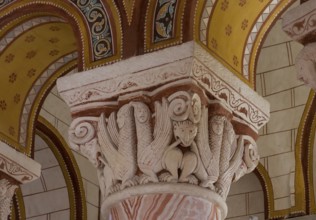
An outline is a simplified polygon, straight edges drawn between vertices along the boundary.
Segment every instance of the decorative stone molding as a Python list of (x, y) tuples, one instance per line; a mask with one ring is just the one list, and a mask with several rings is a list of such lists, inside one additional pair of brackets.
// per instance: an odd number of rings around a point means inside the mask
[(64, 77), (58, 81), (58, 87), (61, 95), (66, 102), (71, 108), (72, 113), (75, 114), (86, 109), (95, 108), (99, 106), (104, 106), (104, 100), (111, 100), (116, 99), (121, 96), (134, 91), (146, 90), (169, 83), (180, 80), (189, 79), (196, 82), (205, 89), (205, 92), (219, 100), (237, 115), (252, 127), (255, 131), (261, 128), (269, 120), (269, 104), (237, 77), (233, 75), (220, 63), (196, 43), (190, 42), (180, 46), (165, 49), (154, 53), (132, 58), (122, 62), (99, 68), (93, 70)]
[(282, 25), (283, 29), (292, 39), (301, 43), (305, 45), (306, 44), (310, 42), (313, 42), (316, 36), (316, 6), (314, 1), (307, 1), (297, 7), (294, 8), (288, 11), (283, 17), (283, 21)]
[(297, 72), (297, 78), (308, 86), (315, 90), (316, 90), (316, 71), (315, 67), (316, 63), (316, 6), (314, 1), (307, 1), (295, 8), (294, 8), (286, 13), (283, 18), (283, 29), (292, 39), (301, 43), (305, 46), (301, 51), (296, 58), (295, 64)]
[(41, 170), (41, 166), (36, 162), (23, 154), (16, 151), (12, 148), (6, 144), (0, 141), (0, 219), (7, 219), (11, 211), (10, 207), (12, 198), (15, 192), (19, 185), (33, 181), (40, 177)]
[[(176, 219), (184, 219), (191, 214), (184, 212), (179, 213), (180, 208), (186, 209), (191, 202), (203, 211), (199, 213), (192, 211), (198, 219), (224, 219), (227, 213), (225, 202), (232, 181), (236, 181), (245, 174), (250, 172), (257, 166), (259, 159), (256, 143), (258, 129), (269, 120), (269, 105), (245, 84), (228, 71), (201, 48), (193, 43), (184, 45), (125, 61), (101, 69), (112, 74), (91, 75), (102, 70), (94, 70), (62, 78), (58, 82), (58, 88), (62, 96), (70, 107), (74, 118), (69, 130), (69, 139), (71, 148), (86, 156), (97, 169), (103, 200), (102, 210), (105, 217), (111, 213), (113, 219), (124, 219), (124, 216), (133, 216), (137, 219), (148, 219), (145, 214), (159, 216), (164, 219), (170, 214), (176, 216)], [(154, 200), (170, 211), (166, 213), (152, 209), (148, 210)], [(136, 213), (133, 203), (141, 204), (142, 210)], [(127, 204), (132, 211), (121, 211)]]

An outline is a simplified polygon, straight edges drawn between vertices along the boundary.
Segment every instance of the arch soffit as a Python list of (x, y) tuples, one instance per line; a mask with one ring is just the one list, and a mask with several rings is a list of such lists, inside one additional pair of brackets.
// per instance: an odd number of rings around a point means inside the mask
[[(30, 0), (20, 1), (15, 0), (11, 1), (4, 1), (5, 4), (0, 5), (0, 19), (6, 22), (17, 18), (18, 14), (20, 18), (26, 14), (36, 13), (38, 9), (47, 13), (52, 14), (65, 20), (71, 25), (77, 38), (79, 55), (80, 59), (79, 66), (79, 70), (85, 70), (112, 63), (121, 59), (123, 51), (122, 39), (123, 37), (121, 25), (121, 17), (114, 0), (108, 1), (97, 0), (97, 1), (88, 0), (81, 4), (81, 1), (71, 0), (64, 1), (60, 0), (45, 1), (45, 0), (34, 1)], [(4, 26), (3, 21), (0, 26)]]
[(194, 22), (195, 22), (194, 31), (194, 36), (195, 40), (224, 65), (236, 75), (251, 87), (255, 89), (255, 77), (256, 65), (258, 57), (263, 40), (269, 31), (272, 25), (280, 16), (285, 9), (295, 2), (295, 0), (256, 0), (252, 1), (242, 0), (237, 1), (221, 0), (199, 0), (196, 6)]

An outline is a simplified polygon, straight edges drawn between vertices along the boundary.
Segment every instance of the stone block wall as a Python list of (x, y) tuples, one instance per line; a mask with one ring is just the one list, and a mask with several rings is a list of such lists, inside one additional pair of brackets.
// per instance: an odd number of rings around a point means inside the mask
[[(80, 170), (85, 191), (86, 200), (87, 206), (87, 219), (99, 219), (99, 209), (100, 205), (99, 198), (99, 185), (96, 170), (88, 160), (83, 156), (74, 151), (72, 151)], [(54, 87), (49, 94), (46, 99), (43, 105), (41, 110), (40, 115), (50, 122), (60, 133), (64, 138), (68, 144), (68, 129), (72, 120), (70, 115), (70, 111), (67, 106), (58, 94), (56, 87)]]
[(260, 132), (260, 137), (258, 141), (259, 151), (261, 158), (261, 162), (268, 172), (272, 182), (274, 192), (275, 210), (287, 209), (295, 205), (295, 151), (297, 132), (302, 115), (310, 90), (301, 82), (297, 80), (295, 67), (294, 65), (296, 56), (303, 46), (293, 41), (281, 30), (281, 20), (278, 20), (271, 30), (266, 39), (259, 57), (257, 66), (256, 83), (257, 92), (269, 101), (271, 106), (271, 117), (269, 122)]

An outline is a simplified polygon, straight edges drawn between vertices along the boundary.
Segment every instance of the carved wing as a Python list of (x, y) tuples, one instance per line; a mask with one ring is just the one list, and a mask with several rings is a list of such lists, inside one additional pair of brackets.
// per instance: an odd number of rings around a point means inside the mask
[(151, 149), (155, 157), (156, 161), (161, 159), (167, 147), (169, 146), (173, 136), (172, 125), (170, 117), (166, 115), (168, 111), (168, 103), (167, 101), (164, 97), (162, 100), (162, 105), (158, 102), (155, 103), (155, 116), (154, 139), (150, 146)]
[(110, 137), (116, 147), (117, 146), (119, 145), (119, 133), (116, 121), (116, 116), (115, 112), (113, 112), (110, 115), (109, 119), (108, 117), (108, 124), (107, 129), (109, 133)]
[(198, 129), (198, 131), (196, 139), (197, 146), (199, 150), (199, 155), (201, 159), (203, 165), (207, 171), (210, 169), (211, 161), (212, 160), (211, 151), (209, 143), (209, 137), (208, 130), (209, 132), (208, 123), (208, 110), (206, 107), (202, 107), (201, 118)]
[(230, 187), (231, 183), (234, 177), (236, 171), (238, 170), (241, 163), (244, 150), (244, 141), (240, 138), (239, 137), (237, 148), (231, 160), (230, 160), (228, 169), (220, 176), (218, 182), (216, 183), (218, 187), (220, 187), (222, 191), (222, 195), (226, 200)]
[(107, 128), (106, 126), (106, 122), (105, 118), (104, 113), (102, 113), (99, 119), (98, 128), (98, 134), (97, 132), (98, 139), (102, 153), (105, 158), (107, 161), (109, 166), (112, 166), (117, 163), (117, 159), (118, 153), (117, 148), (111, 139)]
[(224, 173), (228, 168), (229, 166), (229, 162), (232, 155), (231, 156), (232, 145), (234, 141), (235, 137), (235, 133), (232, 124), (226, 119), (224, 124), (225, 124), (223, 132), (222, 144), (221, 148), (220, 161), (220, 174)]
[(133, 102), (132, 104), (134, 108), (135, 121), (136, 125), (137, 141), (137, 160), (139, 164), (145, 164), (147, 160), (151, 161), (154, 156), (151, 148), (150, 147), (151, 142), (152, 144), (153, 138), (151, 120), (151, 113), (148, 106), (146, 104), (139, 102)]

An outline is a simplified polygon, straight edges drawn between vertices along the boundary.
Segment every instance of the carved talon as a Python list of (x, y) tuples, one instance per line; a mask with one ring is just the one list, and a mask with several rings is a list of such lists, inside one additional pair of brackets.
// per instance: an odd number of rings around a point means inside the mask
[(215, 191), (215, 187), (211, 180), (206, 180), (202, 182), (201, 182), (200, 186), (205, 188), (209, 188), (210, 190)]
[(215, 188), (216, 193), (217, 193), (221, 196), (223, 197), (223, 192), (222, 188), (216, 187)]
[(121, 186), (121, 184), (117, 184), (113, 186), (109, 189), (109, 194), (111, 194), (120, 190)]
[(131, 187), (137, 185), (138, 181), (138, 179), (134, 177), (134, 178), (128, 180), (121, 184), (120, 189), (120, 190), (124, 190), (123, 189)]
[(159, 180), (163, 182), (178, 182), (178, 179), (173, 176), (169, 173), (164, 173), (159, 176)]
[(198, 180), (195, 176), (191, 175), (190, 175), (185, 178), (180, 179), (179, 181), (181, 182), (188, 183), (196, 185), (198, 184)]
[(139, 178), (139, 183), (142, 184), (146, 184), (150, 182), (154, 183), (158, 182), (158, 179), (151, 176), (143, 175)]

